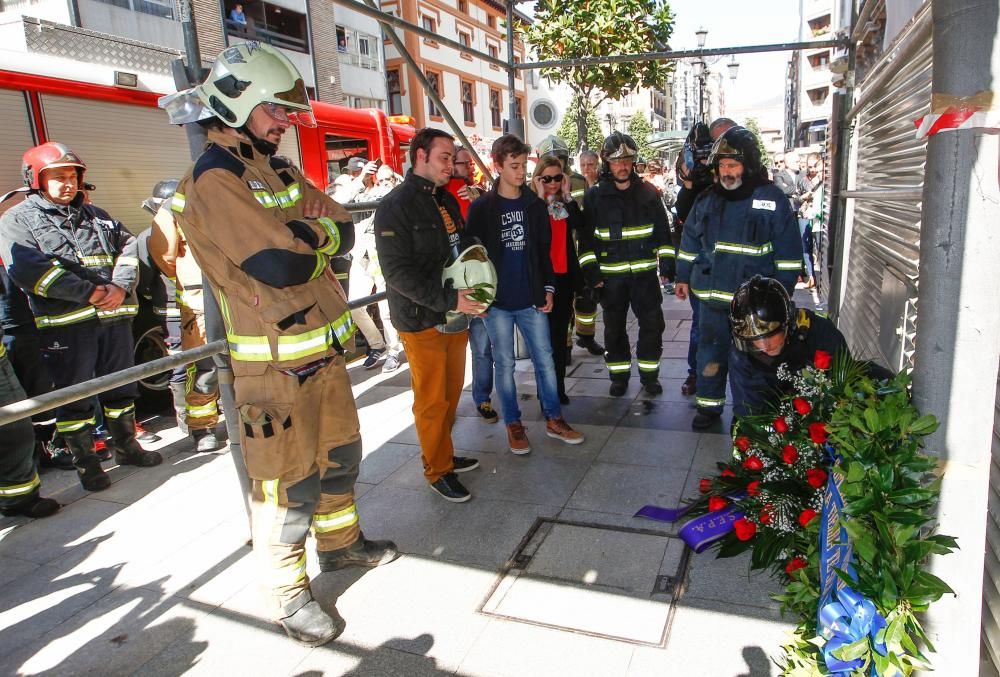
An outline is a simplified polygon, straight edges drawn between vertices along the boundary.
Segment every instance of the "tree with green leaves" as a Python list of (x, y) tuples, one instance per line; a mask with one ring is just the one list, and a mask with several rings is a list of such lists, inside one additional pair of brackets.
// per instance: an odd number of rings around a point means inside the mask
[(603, 138), (599, 120), (595, 109), (591, 106), (586, 106), (586, 123), (587, 135), (583, 144), (579, 144), (577, 117), (577, 112), (580, 107), (578, 99), (580, 95), (574, 95), (573, 99), (564, 116), (556, 134), (564, 140), (570, 148), (578, 150), (582, 148), (599, 149), (603, 142)]
[(757, 139), (757, 143), (761, 156), (761, 160), (764, 167), (769, 167), (771, 162), (770, 155), (763, 141), (758, 122), (756, 118), (752, 117), (746, 118), (743, 126), (754, 134)]
[[(562, 0), (537, 0), (533, 23), (519, 27), (519, 31), (538, 60), (565, 60), (666, 50), (673, 28), (674, 19), (666, 0), (590, 0), (586, 2), (566, 2)], [(575, 116), (577, 130), (576, 139), (589, 141), (587, 112), (608, 98), (618, 100), (625, 91), (642, 87), (662, 88), (673, 65), (665, 61), (641, 62), (572, 66), (541, 69), (541, 75), (559, 83), (565, 83), (577, 94)]]
[(653, 131), (651, 126), (644, 113), (640, 112), (633, 115), (630, 120), (627, 128), (627, 132), (633, 139), (636, 143), (639, 156), (649, 161), (655, 153), (649, 144), (649, 137)]

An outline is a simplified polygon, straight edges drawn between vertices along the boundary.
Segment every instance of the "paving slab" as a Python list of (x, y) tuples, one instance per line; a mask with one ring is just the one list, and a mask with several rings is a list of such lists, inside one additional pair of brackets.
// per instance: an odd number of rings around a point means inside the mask
[(636, 465), (647, 465), (670, 468), (680, 471), (689, 468), (694, 458), (701, 435), (695, 432), (634, 428), (621, 428), (609, 437), (597, 459), (603, 462)]
[(570, 509), (598, 511), (630, 516), (648, 503), (667, 507), (678, 506), (688, 469), (644, 467), (596, 462), (590, 468), (566, 505)]

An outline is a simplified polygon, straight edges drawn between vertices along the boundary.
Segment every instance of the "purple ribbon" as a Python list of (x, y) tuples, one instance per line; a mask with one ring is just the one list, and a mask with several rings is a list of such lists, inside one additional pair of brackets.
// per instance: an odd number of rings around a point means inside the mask
[[(732, 504), (724, 509), (696, 517), (685, 524), (680, 530), (678, 534), (685, 543), (697, 553), (701, 553), (709, 546), (729, 533), (733, 528), (733, 523), (744, 516), (737, 510), (736, 506)], [(691, 506), (673, 509), (659, 507), (652, 505), (645, 505), (634, 516), (666, 522), (676, 522), (691, 510)]]

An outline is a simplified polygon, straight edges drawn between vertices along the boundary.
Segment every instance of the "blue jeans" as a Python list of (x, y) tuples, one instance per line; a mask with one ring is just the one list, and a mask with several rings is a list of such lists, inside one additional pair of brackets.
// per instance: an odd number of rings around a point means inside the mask
[(474, 403), (478, 406), (485, 402), (490, 401), (493, 388), (493, 378), (494, 360), (489, 336), (483, 318), (474, 317), (470, 319), (469, 332), (469, 342), (472, 359), (472, 392)]
[(514, 339), (514, 325), (518, 327), (524, 339), (533, 364), (543, 413), (546, 419), (562, 418), (560, 401), (558, 397), (555, 370), (550, 339), (547, 315), (533, 307), (512, 311), (491, 307), (485, 317), (485, 324), (493, 347), (496, 387), (505, 424), (519, 421), (521, 417), (514, 378), (515, 364)]
[(695, 375), (697, 371), (697, 350), (699, 338), (699, 328), (700, 302), (694, 294), (689, 292), (689, 301), (692, 311), (692, 322), (689, 334), (689, 346), (687, 358), (689, 375)]
[(803, 258), (806, 277), (814, 277), (814, 265), (812, 249), (813, 239), (811, 220), (807, 218), (799, 218), (798, 220), (803, 252)]

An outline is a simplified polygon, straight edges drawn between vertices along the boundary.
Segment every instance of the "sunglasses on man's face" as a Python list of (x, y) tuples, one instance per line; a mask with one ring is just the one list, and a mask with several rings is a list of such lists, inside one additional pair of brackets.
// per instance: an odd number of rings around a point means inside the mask
[(556, 174), (558, 175), (546, 176), (540, 176), (539, 178), (542, 183), (548, 184), (554, 181), (557, 182), (562, 182), (564, 178), (564, 174)]

